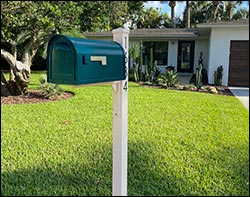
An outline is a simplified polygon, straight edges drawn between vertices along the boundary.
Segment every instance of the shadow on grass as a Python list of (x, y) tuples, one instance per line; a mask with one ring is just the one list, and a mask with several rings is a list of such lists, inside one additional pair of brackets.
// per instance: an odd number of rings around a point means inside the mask
[[(49, 160), (42, 166), (35, 168), (17, 170), (9, 172), (3, 172), (1, 175), (1, 196), (112, 196), (112, 158), (111, 154), (103, 154), (106, 152), (111, 152), (111, 147), (101, 147), (102, 152), (95, 155), (89, 155), (90, 163), (84, 164), (76, 162), (54, 163)], [(232, 159), (233, 163), (229, 163), (231, 167), (221, 165), (219, 170), (226, 173), (226, 177), (232, 179), (230, 185), (234, 188), (227, 188), (227, 183), (223, 186), (219, 186), (221, 183), (219, 179), (211, 180), (213, 188), (205, 188), (209, 186), (196, 184), (187, 175), (174, 171), (172, 161), (166, 162), (166, 160), (160, 161), (160, 159), (150, 148), (151, 144), (139, 142), (140, 143), (129, 143), (128, 162), (128, 196), (170, 196), (225, 195), (244, 195), (248, 196), (249, 192), (248, 186), (245, 181), (250, 179), (246, 175), (249, 162), (241, 159), (237, 154), (237, 149)], [(225, 150), (217, 153), (221, 156), (220, 160), (227, 159), (230, 153)], [(195, 176), (202, 182), (202, 165), (200, 173)]]
[[(200, 163), (203, 158), (199, 158), (199, 161), (193, 163), (183, 162), (185, 167), (181, 169), (180, 167), (175, 167), (174, 157), (171, 157), (167, 160), (159, 158), (159, 154), (163, 158), (165, 153), (167, 155), (172, 153), (165, 152), (163, 155), (153, 151), (152, 144), (142, 142), (144, 143), (133, 143), (129, 145), (129, 150), (128, 175), (129, 179), (128, 184), (128, 194), (134, 196), (212, 196), (249, 196), (249, 156), (247, 155), (243, 156), (239, 154), (241, 149), (247, 149), (239, 144), (239, 147), (231, 147), (231, 149), (226, 148), (215, 153), (211, 151), (211, 154), (203, 155), (205, 161), (204, 163)], [(186, 166), (192, 173), (185, 171)], [(198, 155), (195, 157), (201, 157)]]
[[(81, 155), (73, 157), (75, 159), (67, 159), (67, 163), (65, 160), (65, 156), (58, 158), (45, 159), (39, 167), (35, 167), (28, 169), (18, 169), (18, 162), (15, 171), (1, 173), (1, 196), (101, 196), (112, 196), (112, 159), (110, 154), (103, 154), (107, 151), (111, 152), (111, 148), (107, 147), (102, 149), (104, 152), (99, 151), (93, 155), (82, 156), (88, 158), (85, 160), (81, 158)], [(58, 162), (59, 159), (65, 162)]]

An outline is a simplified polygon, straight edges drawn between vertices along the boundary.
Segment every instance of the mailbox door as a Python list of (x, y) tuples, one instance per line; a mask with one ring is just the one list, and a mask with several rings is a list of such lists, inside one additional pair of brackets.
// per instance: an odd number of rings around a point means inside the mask
[(52, 53), (51, 62), (53, 66), (52, 67), (52, 78), (53, 80), (68, 81), (74, 81), (75, 79), (75, 57), (73, 48), (67, 43), (65, 42), (57, 42), (52, 49)]

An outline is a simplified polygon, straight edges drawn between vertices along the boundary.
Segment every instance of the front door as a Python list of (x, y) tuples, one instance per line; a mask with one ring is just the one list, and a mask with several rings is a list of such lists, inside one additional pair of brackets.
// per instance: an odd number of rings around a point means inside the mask
[(194, 61), (194, 41), (179, 41), (178, 44), (178, 64), (177, 68), (178, 72), (182, 72), (193, 73)]

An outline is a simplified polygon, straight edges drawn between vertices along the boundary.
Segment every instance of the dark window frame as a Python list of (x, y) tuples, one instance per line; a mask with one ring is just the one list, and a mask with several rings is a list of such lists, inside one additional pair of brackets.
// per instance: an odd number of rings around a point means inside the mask
[[(150, 59), (150, 48), (153, 48), (153, 63), (156, 59), (157, 61), (157, 65), (161, 66), (167, 66), (168, 64), (168, 41), (158, 42), (152, 42), (147, 41), (143, 42), (143, 65), (147, 64), (146, 63), (145, 60), (145, 56), (147, 56), (148, 63)], [(158, 59), (161, 58), (160, 60)]]

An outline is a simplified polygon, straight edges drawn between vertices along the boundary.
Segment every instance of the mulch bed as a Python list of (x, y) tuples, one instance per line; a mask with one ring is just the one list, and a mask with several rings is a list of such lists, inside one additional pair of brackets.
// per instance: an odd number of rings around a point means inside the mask
[(42, 92), (38, 90), (29, 90), (28, 93), (28, 95), (12, 96), (6, 96), (8, 97), (1, 96), (1, 105), (4, 104), (21, 104), (30, 103), (47, 102), (56, 101), (66, 99), (72, 97), (74, 94), (70, 92), (62, 92), (61, 95), (52, 96), (48, 98), (45, 93)]
[[(62, 92), (61, 95), (50, 97), (49, 98), (42, 92), (38, 90), (29, 90), (28, 93), (28, 95), (12, 96), (5, 97), (1, 96), (1, 105), (4, 104), (21, 104), (30, 103), (47, 102), (56, 101), (66, 99), (72, 97), (74, 94), (70, 92)], [(214, 86), (218, 92), (217, 96), (218, 95), (231, 96), (234, 96), (228, 87), (222, 86)], [(154, 86), (150, 85), (140, 84), (142, 86), (152, 88), (163, 88), (160, 86)], [(181, 90), (177, 88), (172, 87), (167, 89), (185, 91), (196, 91), (197, 93), (197, 90)], [(202, 89), (198, 91), (202, 93), (207, 93), (211, 94), (208, 89)]]
[(198, 91), (195, 89), (191, 89), (185, 90), (178, 87), (168, 87), (168, 88), (160, 86), (161, 85), (152, 85), (143, 83), (139, 83), (140, 86), (148, 87), (150, 88), (154, 88), (167, 89), (171, 90), (188, 91), (204, 93), (212, 94), (210, 90), (208, 89), (212, 87), (216, 88), (217, 92), (218, 92), (217, 95), (230, 96), (234, 96), (233, 94), (228, 87), (224, 86), (219, 86), (207, 85), (206, 88), (203, 88)]

